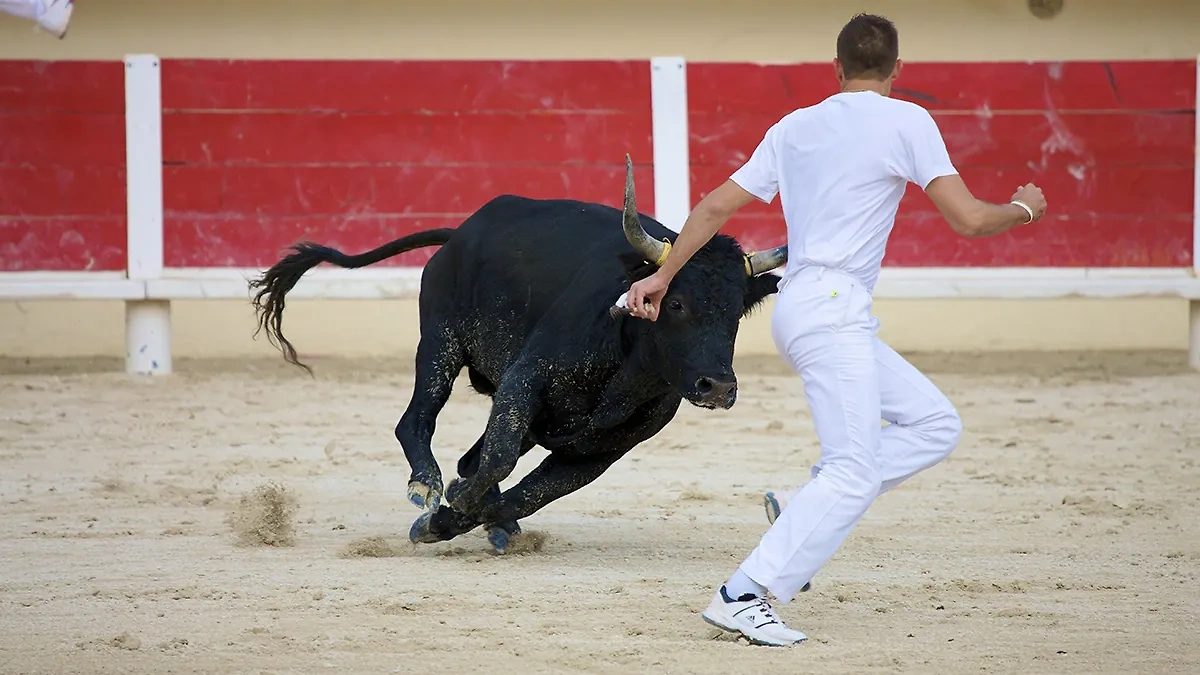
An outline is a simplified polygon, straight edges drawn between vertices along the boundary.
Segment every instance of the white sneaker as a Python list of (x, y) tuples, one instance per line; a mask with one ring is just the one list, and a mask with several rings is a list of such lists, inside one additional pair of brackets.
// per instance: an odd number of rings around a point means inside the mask
[(714, 596), (702, 616), (705, 621), (723, 630), (740, 633), (752, 643), (767, 646), (786, 646), (798, 643), (808, 639), (804, 633), (790, 629), (775, 613), (767, 599), (749, 594), (744, 595), (736, 600), (730, 600), (723, 585)]
[(37, 20), (38, 27), (62, 40), (67, 32), (73, 11), (73, 0), (44, 0), (45, 10)]

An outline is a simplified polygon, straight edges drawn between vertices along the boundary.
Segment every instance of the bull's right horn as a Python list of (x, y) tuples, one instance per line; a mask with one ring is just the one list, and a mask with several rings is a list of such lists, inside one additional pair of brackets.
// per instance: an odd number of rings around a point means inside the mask
[(786, 264), (788, 257), (788, 247), (786, 244), (766, 251), (749, 254), (745, 257), (745, 267), (747, 275), (751, 277), (776, 269)]
[(650, 236), (641, 225), (637, 210), (634, 185), (634, 176), (631, 158), (627, 153), (626, 158), (626, 180), (624, 198), (623, 227), (626, 238), (643, 257), (647, 261), (659, 266), (664, 263), (671, 249), (671, 243), (667, 240), (659, 241)]

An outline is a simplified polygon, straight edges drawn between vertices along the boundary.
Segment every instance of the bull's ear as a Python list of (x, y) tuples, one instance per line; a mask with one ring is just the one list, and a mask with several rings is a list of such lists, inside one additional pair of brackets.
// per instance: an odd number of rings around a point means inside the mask
[(748, 315), (762, 303), (768, 296), (777, 292), (780, 278), (773, 273), (765, 273), (748, 279), (746, 295), (745, 295), (743, 316)]
[(627, 278), (630, 283), (636, 282), (651, 276), (657, 269), (654, 265), (644, 260), (640, 253), (634, 252), (624, 252), (619, 254), (619, 258), (626, 272)]

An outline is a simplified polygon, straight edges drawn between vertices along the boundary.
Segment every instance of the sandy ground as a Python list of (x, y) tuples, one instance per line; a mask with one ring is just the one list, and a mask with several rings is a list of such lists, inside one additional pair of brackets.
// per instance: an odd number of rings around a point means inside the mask
[[(791, 649), (756, 648), (717, 633), (697, 613), (765, 529), (760, 492), (805, 481), (817, 450), (799, 382), (772, 359), (740, 362), (743, 397), (729, 413), (686, 409), (670, 426), (592, 485), (528, 518), (523, 551), (494, 557), (478, 532), (444, 544), (412, 547), (404, 536), (417, 511), (403, 499), (407, 469), (391, 431), (410, 394), (409, 356), (389, 362), (318, 362), (315, 381), (276, 362), (184, 362), (169, 380), (133, 380), (114, 362), (0, 362), (0, 673), (487, 672), (869, 673), (873, 672), (1200, 673), (1200, 578), (1200, 376), (1185, 371), (1180, 354), (1156, 354), (933, 356), (915, 358), (958, 404), (968, 427), (960, 450), (946, 462), (879, 501), (808, 592), (779, 612), (811, 640)], [(486, 400), (460, 387), (442, 417), (434, 443), (446, 471), (482, 428)], [(536, 450), (516, 470), (522, 475), (542, 456)], [(288, 499), (262, 499), (280, 485)]]

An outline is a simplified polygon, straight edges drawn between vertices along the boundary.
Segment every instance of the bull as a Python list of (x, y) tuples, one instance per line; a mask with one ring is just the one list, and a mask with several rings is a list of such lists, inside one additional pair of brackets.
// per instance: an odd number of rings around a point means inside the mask
[[(307, 271), (321, 263), (356, 269), (420, 247), (441, 246), (424, 267), (419, 294), (420, 339), (416, 350), (414, 391), (394, 431), (410, 467), (407, 498), (422, 511), (409, 530), (413, 543), (445, 541), (483, 525), (493, 548), (501, 554), (522, 520), (546, 505), (591, 483), (633, 448), (655, 435), (672, 420), (683, 400), (701, 408), (730, 409), (738, 396), (732, 357), (740, 320), (777, 290), (778, 276), (766, 273), (786, 263), (786, 246), (747, 255), (732, 237), (718, 233), (678, 272), (663, 300), (663, 312), (655, 323), (637, 319), (613, 304), (632, 282), (650, 275), (666, 258), (676, 233), (637, 211), (632, 164), (627, 154), (623, 209), (566, 199), (542, 200), (504, 194), (491, 200), (454, 228), (420, 231), (356, 256), (305, 241), (250, 283), (259, 328), (288, 361), (309, 371), (281, 330), (286, 295)], [(456, 464), (458, 476), (446, 486), (430, 445), (437, 419), (463, 367), (474, 390), (492, 399), (486, 430)], [(549, 451), (540, 465), (505, 492), (498, 486), (535, 445)]]

